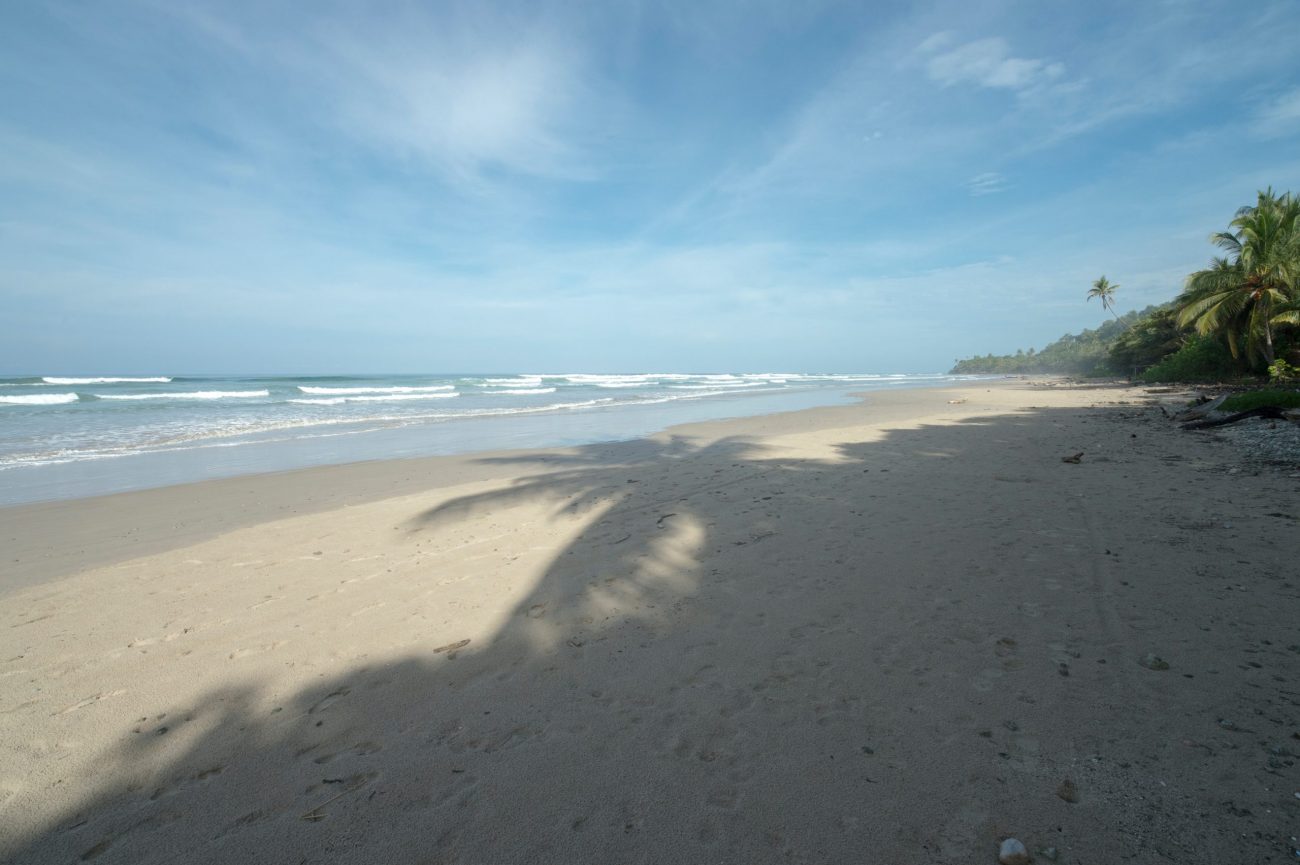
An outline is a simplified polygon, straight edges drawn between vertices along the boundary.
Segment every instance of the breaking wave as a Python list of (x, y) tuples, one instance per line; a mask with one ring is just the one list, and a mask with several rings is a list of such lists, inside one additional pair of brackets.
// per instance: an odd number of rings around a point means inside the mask
[(123, 383), (168, 383), (172, 381), (171, 377), (160, 377), (43, 377), (42, 381), (46, 384), (59, 385), (77, 385)]
[(253, 398), (269, 396), (269, 389), (243, 391), (203, 391), (160, 393), (126, 394), (93, 394), (97, 399), (108, 400), (212, 400), (232, 398)]
[(76, 393), (62, 393), (60, 394), (13, 395), (0, 395), (0, 404), (15, 405), (56, 405), (76, 402), (80, 399)]

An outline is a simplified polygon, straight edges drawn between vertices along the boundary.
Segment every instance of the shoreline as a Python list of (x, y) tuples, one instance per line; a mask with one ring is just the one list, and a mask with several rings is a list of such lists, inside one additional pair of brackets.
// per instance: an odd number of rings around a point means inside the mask
[[(574, 453), (583, 447), (635, 455), (645, 444), (668, 435), (722, 436), (732, 429), (764, 434), (790, 427), (819, 429), (865, 421), (871, 423), (911, 419), (923, 394), (960, 390), (1025, 385), (1022, 379), (1002, 379), (968, 384), (850, 392), (858, 402), (676, 424), (643, 436), (580, 445), (479, 451), (442, 455), (362, 460), (223, 477), (104, 494), (0, 506), (0, 539), (8, 554), (6, 578), (0, 585), (0, 597), (22, 588), (134, 556), (161, 552), (265, 521), (332, 510), (419, 492), (506, 478), (512, 470), (491, 462), (507, 458), (524, 460), (541, 455)], [(58, 543), (44, 535), (42, 527), (57, 524), (65, 534)], [(1040, 377), (1033, 380), (1045, 383), (1056, 378)]]
[[(1294, 649), (1296, 487), (1279, 472), (1248, 473), (1221, 442), (1171, 426), (1144, 388), (1011, 382), (871, 395), (871, 403), (687, 425), (632, 442), (330, 467), (0, 511), (8, 554), (40, 582), (0, 595), (0, 810), (11, 829), (0, 840), (0, 858), (28, 862), (294, 861), (331, 862), (993, 861), (1006, 835), (1069, 861), (1267, 861), (1289, 859), (1300, 777), (1291, 749), (1299, 655)], [(23, 558), (66, 539), (70, 525), (81, 532), (58, 557)]]
[[(707, 391), (707, 385), (664, 384), (660, 375), (654, 384), (612, 380), (603, 385), (561, 376), (571, 394), (555, 395), (559, 382), (540, 396), (491, 384), (502, 380), (482, 377), (473, 395), (443, 390), (464, 384), (428, 385), (429, 393), (387, 393), (416, 386), (356, 378), (336, 396), (307, 395), (305, 402), (323, 402), (325, 414), (295, 419), (277, 416), (296, 401), (281, 381), (264, 406), (239, 403), (238, 391), (202, 390), (203, 400), (165, 400), (158, 394), (119, 394), (77, 405), (73, 411), (17, 417), (14, 439), (48, 440), (60, 424), (86, 429), (59, 444), (58, 452), (29, 462), (14, 451), (0, 454), (0, 506), (89, 497), (217, 479), (357, 462), (465, 454), (493, 450), (573, 446), (643, 437), (674, 425), (851, 403), (850, 392), (946, 386), (971, 379), (936, 375), (882, 376), (849, 384), (834, 376), (792, 383), (781, 381), (764, 388), (759, 380), (737, 388)], [(212, 403), (222, 399), (237, 401), (227, 411), (249, 412), (238, 430), (225, 428), (205, 411), (190, 413), (189, 402)], [(96, 406), (133, 408), (137, 403), (151, 407), (146, 418), (100, 414)], [(142, 443), (154, 428), (171, 430), (155, 447)], [(204, 386), (232, 388), (259, 384), (256, 380), (232, 380)], [(449, 395), (465, 396), (465, 408), (441, 408)], [(102, 442), (123, 437), (119, 447), (106, 447)], [(528, 405), (529, 399), (560, 402)], [(439, 402), (432, 414), (424, 402)], [(352, 391), (384, 391), (352, 395)]]

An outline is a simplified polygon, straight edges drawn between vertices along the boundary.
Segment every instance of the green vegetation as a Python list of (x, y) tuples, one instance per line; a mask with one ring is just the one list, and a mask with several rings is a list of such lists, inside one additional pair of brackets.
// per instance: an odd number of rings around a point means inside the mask
[(975, 357), (958, 361), (951, 371), (955, 374), (1069, 374), (1093, 376), (1114, 375), (1110, 359), (1110, 347), (1152, 308), (1141, 312), (1130, 312), (1104, 323), (1098, 328), (1077, 334), (1066, 334), (1037, 353), (1033, 348), (1011, 355)]
[(1140, 378), (1148, 383), (1163, 382), (1208, 382), (1229, 380), (1242, 377), (1239, 364), (1225, 345), (1214, 337), (1202, 336), (1193, 336), (1176, 351), (1141, 373)]
[(1238, 412), (1266, 406), (1281, 408), (1300, 408), (1300, 391), (1276, 390), (1256, 390), (1232, 395), (1221, 404), (1220, 409), (1229, 412)]
[(1103, 275), (1094, 282), (1092, 288), (1088, 293), (1086, 300), (1090, 301), (1095, 298), (1100, 299), (1103, 309), (1109, 311), (1119, 319), (1114, 309), (1114, 293), (1120, 286), (1111, 282)]
[(1188, 276), (1185, 289), (1177, 300), (1180, 323), (1194, 325), (1198, 333), (1224, 335), (1234, 358), (1240, 355), (1243, 344), (1246, 355), (1270, 365), (1275, 359), (1273, 328), (1281, 324), (1294, 324), (1298, 301), (1297, 280), (1300, 275), (1300, 237), (1297, 233), (1297, 223), (1300, 219), (1300, 200), (1288, 193), (1278, 196), (1270, 189), (1259, 193), (1256, 205), (1239, 210), (1228, 231), (1215, 233), (1210, 240), (1228, 254), (1214, 259), (1210, 267)]
[(1300, 368), (1289, 363), (1284, 359), (1278, 359), (1268, 366), (1268, 374), (1270, 381), (1277, 383), (1300, 381)]
[(1256, 204), (1241, 208), (1225, 230), (1212, 235), (1210, 240), (1226, 254), (1213, 259), (1209, 267), (1188, 275), (1182, 292), (1170, 303), (1121, 316), (1114, 309), (1116, 285), (1103, 276), (1093, 283), (1086, 300), (1099, 299), (1104, 310), (1116, 317), (1096, 329), (1062, 337), (1037, 353), (1032, 349), (1011, 355), (974, 357), (956, 362), (952, 373), (1139, 375), (1146, 381), (1211, 381), (1266, 375), (1276, 383), (1300, 380), (1300, 197), (1267, 189), (1258, 193)]
[(1147, 369), (1182, 348), (1189, 335), (1189, 329), (1178, 324), (1175, 309), (1169, 304), (1144, 310), (1136, 322), (1117, 337), (1111, 344), (1109, 350), (1110, 369), (1116, 373), (1131, 373)]

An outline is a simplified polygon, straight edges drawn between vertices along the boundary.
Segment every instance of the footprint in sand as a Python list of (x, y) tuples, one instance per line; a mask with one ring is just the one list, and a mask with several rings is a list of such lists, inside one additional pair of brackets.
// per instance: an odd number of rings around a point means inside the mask
[(89, 706), (102, 700), (122, 695), (128, 692), (123, 689), (101, 693), (93, 695), (65, 708), (56, 714), (60, 715), (66, 714)]
[(1017, 641), (1006, 636), (998, 640), (994, 650), (996, 655), (1002, 659), (1001, 664), (1003, 670), (1008, 671), (1017, 670), (1023, 668), (1023, 662), (1015, 656), (1017, 651)]
[(972, 681), (972, 687), (976, 690), (982, 692), (991, 692), (997, 684), (997, 680), (1004, 676), (1003, 669), (989, 668), (980, 672)]
[(114, 837), (109, 837), (101, 840), (83, 853), (80, 857), (80, 861), (91, 861), (106, 852), (110, 847), (115, 839)]
[(432, 654), (439, 654), (446, 653), (449, 658), (454, 658), (457, 652), (469, 644), (471, 640), (467, 638), (433, 649)]
[(723, 786), (715, 788), (708, 793), (707, 800), (708, 804), (717, 807), (727, 809), (735, 809), (740, 795), (738, 788), (731, 786)]
[(236, 650), (230, 653), (228, 659), (235, 660), (252, 655), (275, 650), (282, 646), (287, 644), (287, 641), (275, 641), (271, 643), (256, 647), (250, 647)]
[(336, 702), (349, 694), (352, 689), (349, 687), (343, 687), (329, 694), (317, 702), (308, 710), (308, 714), (314, 714), (328, 708)]

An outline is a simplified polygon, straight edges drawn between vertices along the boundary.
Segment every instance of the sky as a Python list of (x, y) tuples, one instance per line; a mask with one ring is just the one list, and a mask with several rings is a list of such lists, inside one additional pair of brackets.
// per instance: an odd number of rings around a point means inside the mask
[(539, 371), (941, 372), (965, 356), (1043, 346), (1062, 334), (1100, 325), (1106, 313), (1084, 296), (1100, 274), (1119, 284), (1119, 312), (1169, 300), (1214, 251), (1207, 240), (1263, 187), (1300, 191), (1300, 61), (1295, 60), (1298, 2), (846, 2), (336, 3), (67, 1), (0, 5), (0, 374)]

